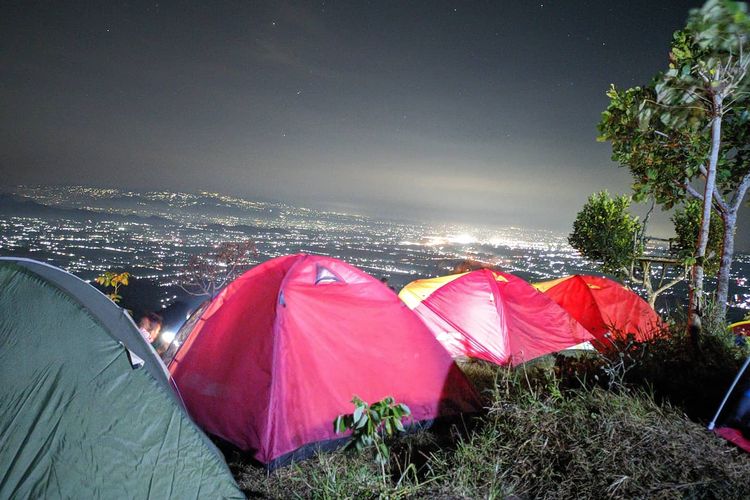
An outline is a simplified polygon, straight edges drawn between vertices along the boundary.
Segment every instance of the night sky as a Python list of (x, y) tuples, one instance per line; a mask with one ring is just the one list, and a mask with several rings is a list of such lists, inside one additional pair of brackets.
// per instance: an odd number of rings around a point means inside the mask
[(604, 94), (610, 83), (625, 87), (647, 82), (656, 71), (665, 68), (670, 34), (684, 24), (688, 9), (702, 2), (648, 0), (537, 2), (523, 1), (493, 2), (174, 2), (3, 2), (0, 11), (0, 184), (80, 184), (140, 189), (207, 190), (300, 205), (419, 220), (530, 226), (568, 231), (578, 210), (591, 192), (605, 188), (613, 192), (629, 192), (630, 174), (609, 161), (610, 145), (595, 142), (597, 121), (608, 100)]

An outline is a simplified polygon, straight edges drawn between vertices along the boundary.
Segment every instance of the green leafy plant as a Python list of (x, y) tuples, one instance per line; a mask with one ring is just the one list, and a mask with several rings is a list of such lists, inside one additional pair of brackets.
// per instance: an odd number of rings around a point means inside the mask
[(130, 274), (128, 272), (116, 273), (108, 271), (94, 279), (97, 283), (105, 287), (105, 289), (112, 288), (112, 291), (107, 293), (107, 295), (114, 303), (119, 303), (122, 297), (119, 293), (120, 286), (128, 286)]
[(354, 413), (339, 415), (333, 422), (335, 433), (341, 433), (352, 430), (351, 440), (347, 443), (346, 448), (360, 451), (371, 446), (375, 446), (375, 460), (382, 468), (387, 463), (390, 455), (389, 448), (384, 439), (405, 430), (402, 420), (410, 416), (411, 412), (407, 405), (395, 402), (394, 398), (388, 397), (370, 405), (355, 395), (352, 400), (355, 407)]
[[(675, 248), (680, 258), (691, 264), (695, 262), (694, 253), (700, 227), (702, 206), (698, 200), (688, 200), (674, 212), (671, 218), (675, 231)], [(710, 221), (707, 251), (703, 262), (707, 273), (718, 273), (721, 257), (724, 232), (724, 227), (718, 214), (714, 213)]]

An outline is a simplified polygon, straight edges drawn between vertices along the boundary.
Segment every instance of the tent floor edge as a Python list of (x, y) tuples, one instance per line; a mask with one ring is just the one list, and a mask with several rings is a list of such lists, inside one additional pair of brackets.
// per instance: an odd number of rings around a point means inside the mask
[[(260, 462), (252, 456), (253, 450), (242, 450), (221, 437), (211, 434), (211, 439), (225, 457), (229, 464), (231, 458), (238, 457), (244, 464), (263, 469), (269, 473), (281, 468), (305, 461), (319, 453), (329, 453), (344, 447), (350, 439), (349, 435), (338, 438), (310, 443), (278, 457), (267, 463)], [(413, 422), (405, 426), (406, 431), (399, 436), (402, 437), (412, 435), (425, 430), (432, 429), (439, 432), (458, 426), (462, 434), (475, 425), (476, 420), (481, 416), (482, 412), (474, 412), (441, 417)]]

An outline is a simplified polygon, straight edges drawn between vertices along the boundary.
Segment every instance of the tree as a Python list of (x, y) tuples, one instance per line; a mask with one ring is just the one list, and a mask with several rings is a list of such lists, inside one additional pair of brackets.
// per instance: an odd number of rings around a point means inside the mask
[(725, 117), (726, 124), (725, 129), (725, 136), (729, 136), (725, 141), (726, 154), (722, 156), (724, 161), (719, 172), (719, 185), (721, 192), (714, 191), (714, 207), (723, 221), (723, 237), (721, 259), (717, 281), (716, 299), (719, 318), (723, 320), (726, 314), (731, 268), (734, 255), (734, 241), (737, 225), (738, 213), (744, 199), (750, 189), (750, 112), (746, 109), (736, 111)]
[[(652, 309), (659, 295), (685, 279), (687, 267), (684, 260), (668, 256), (650, 256), (645, 254), (647, 237), (645, 235), (647, 221), (641, 222), (638, 217), (629, 213), (631, 197), (624, 195), (612, 198), (607, 191), (592, 194), (573, 222), (573, 230), (568, 239), (569, 243), (587, 259), (598, 262), (602, 271), (643, 286)], [(673, 267), (681, 269), (675, 278), (666, 279), (667, 270)]]
[(639, 237), (644, 228), (637, 217), (629, 215), (628, 210), (632, 199), (625, 195), (611, 198), (607, 190), (591, 195), (573, 223), (573, 230), (568, 239), (569, 243), (585, 257), (600, 263), (603, 272), (627, 277), (632, 262), (642, 253), (642, 247), (639, 243)]
[(183, 290), (192, 295), (213, 297), (226, 285), (242, 273), (250, 263), (250, 257), (257, 257), (257, 250), (254, 241), (248, 240), (243, 242), (224, 242), (218, 245), (208, 253), (192, 256), (187, 265), (185, 273), (185, 280), (180, 285)]
[[(722, 302), (719, 314), (725, 313), (728, 276), (732, 258), (737, 211), (732, 208), (740, 205), (750, 184), (750, 170), (738, 143), (747, 144), (743, 137), (747, 129), (729, 124), (742, 122), (747, 110), (747, 72), (750, 59), (747, 34), (750, 26), (745, 4), (723, 0), (709, 0), (701, 9), (691, 11), (686, 28), (675, 33), (671, 46), (669, 70), (657, 75), (649, 86), (618, 91), (613, 86), (608, 93), (610, 103), (599, 124), (600, 140), (611, 141), (614, 160), (628, 167), (633, 175), (636, 200), (651, 195), (667, 209), (690, 197), (702, 202), (701, 221), (698, 232), (690, 291), (690, 326), (694, 334), (699, 331), (703, 299), (704, 263), (708, 246), (711, 209), (715, 208), (724, 222), (724, 245), (717, 298)], [(728, 205), (721, 196), (730, 192), (734, 193)], [(693, 183), (702, 183), (703, 190), (696, 189)]]

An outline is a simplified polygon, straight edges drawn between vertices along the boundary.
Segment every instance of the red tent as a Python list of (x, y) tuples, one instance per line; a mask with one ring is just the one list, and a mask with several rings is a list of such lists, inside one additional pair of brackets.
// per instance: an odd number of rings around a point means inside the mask
[(750, 453), (750, 369), (750, 359), (748, 357), (735, 379), (730, 386), (716, 413), (708, 426), (708, 430), (713, 430), (717, 434), (746, 452)]
[(410, 407), (414, 422), (479, 410), (480, 404), (474, 389), (434, 337), (388, 287), (366, 273), (333, 258), (300, 254), (272, 259), (247, 272), (226, 287), (203, 312), (169, 367), (190, 414), (205, 430), (253, 453), (257, 460), (272, 467), (306, 456), (318, 446), (342, 436), (334, 434), (333, 421), (338, 415), (353, 412), (352, 398), (356, 395), (371, 403), (390, 395)]
[(484, 269), (471, 272), (412, 282), (402, 289), (399, 297), (418, 314), (435, 336), (454, 357), (462, 356), (482, 359), (498, 364), (518, 364), (543, 355), (573, 347), (593, 338), (582, 326), (554, 302), (520, 278), (506, 273)]
[(602, 277), (583, 275), (573, 275), (561, 279), (533, 284), (536, 288), (543, 292), (567, 311), (605, 345), (610, 345), (605, 336), (609, 331), (617, 338), (624, 338), (629, 334), (634, 335), (636, 340), (642, 341), (651, 338), (655, 332), (661, 328), (660, 318), (653, 309), (638, 295), (615, 281)]

